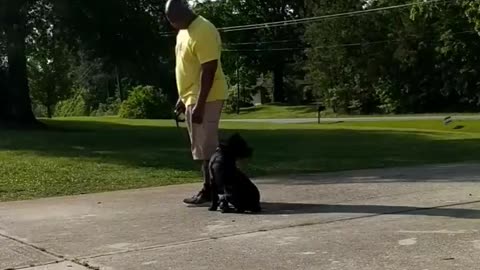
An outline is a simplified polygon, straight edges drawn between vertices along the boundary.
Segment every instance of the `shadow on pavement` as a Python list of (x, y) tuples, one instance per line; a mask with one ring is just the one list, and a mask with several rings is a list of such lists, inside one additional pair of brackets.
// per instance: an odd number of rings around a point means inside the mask
[(384, 214), (401, 215), (427, 216), (448, 217), (466, 219), (480, 219), (480, 210), (460, 208), (446, 208), (449, 207), (455, 207), (473, 204), (480, 203), (480, 200), (454, 204), (444, 205), (427, 208), (423, 207), (403, 206), (371, 205), (340, 205), (318, 204), (288, 203), (262, 202), (263, 211), (260, 215), (284, 215), (307, 214), (332, 213), (353, 213), (376, 214), (380, 215)]
[(394, 183), (417, 183), (422, 182), (435, 183), (439, 184), (444, 183), (475, 183), (480, 182), (480, 171), (475, 168), (477, 163), (473, 163), (443, 164), (424, 166), (388, 168), (389, 169), (371, 169), (356, 171), (346, 171), (339, 173), (303, 174), (284, 176), (279, 176), (274, 178), (258, 179), (255, 183), (270, 185), (321, 185), (358, 184), (373, 183), (377, 184)]

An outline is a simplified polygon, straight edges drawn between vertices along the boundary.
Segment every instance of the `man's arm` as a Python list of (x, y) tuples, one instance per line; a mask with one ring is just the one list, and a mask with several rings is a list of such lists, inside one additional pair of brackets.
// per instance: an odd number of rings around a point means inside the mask
[(197, 107), (198, 106), (204, 107), (205, 104), (209, 95), (211, 89), (213, 85), (218, 65), (218, 60), (214, 60), (209, 62), (202, 64), (201, 79), (201, 86), (199, 95), (197, 103)]
[(201, 83), (197, 103), (192, 113), (192, 122), (199, 124), (203, 123), (204, 108), (214, 82), (217, 69), (218, 68), (221, 54), (221, 40), (217, 30), (214, 28), (205, 28), (201, 35), (197, 36), (194, 46), (194, 51), (201, 65), (201, 77), (200, 79)]

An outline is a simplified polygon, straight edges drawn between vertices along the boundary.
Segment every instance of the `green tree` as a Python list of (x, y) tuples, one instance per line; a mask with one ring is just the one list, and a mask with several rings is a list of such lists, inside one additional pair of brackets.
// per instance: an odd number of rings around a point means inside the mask
[(70, 74), (70, 66), (68, 58), (68, 52), (60, 48), (56, 48), (49, 52), (50, 56), (44, 58), (41, 54), (30, 57), (29, 62), (29, 73), (32, 98), (47, 108), (47, 116), (51, 118), (53, 115), (53, 110), (59, 101), (61, 101), (69, 97), (71, 92), (72, 82)]
[(29, 39), (30, 47), (28, 63), (29, 71), (29, 78), (32, 98), (45, 107), (49, 118), (53, 117), (53, 110), (59, 101), (63, 100), (69, 97), (72, 85), (71, 68), (71, 55), (65, 43), (59, 38), (60, 34), (57, 28), (59, 23), (52, 11), (52, 4), (44, 1), (38, 1), (34, 7), (35, 14), (43, 15), (31, 19), (32, 30)]
[[(302, 47), (302, 38), (303, 30), (301, 26), (292, 27), (283, 27), (267, 28), (244, 31), (226, 32), (222, 34), (227, 51), (225, 55), (226, 62), (230, 63), (226, 69), (231, 77), (235, 77), (234, 72), (238, 65), (247, 66), (249, 70), (257, 74), (271, 73), (273, 77), (273, 98), (275, 102), (287, 102), (286, 76), (290, 73), (289, 66), (295, 62), (295, 56), (302, 54), (302, 50), (277, 50), (287, 47)], [(304, 17), (305, 13), (304, 1), (284, 0), (254, 0), (250, 1), (232, 0), (224, 1), (200, 1), (196, 6), (197, 11), (212, 21), (219, 27), (243, 25), (288, 20)]]
[(428, 87), (425, 93), (426, 99), (423, 106), (429, 110), (436, 109), (439, 107), (457, 111), (467, 111), (478, 110), (480, 103), (480, 99), (478, 93), (480, 86), (477, 79), (480, 71), (479, 61), (480, 55), (479, 37), (475, 32), (475, 15), (470, 11), (470, 7), (475, 6), (475, 1), (463, 0), (456, 1), (440, 2), (434, 5), (426, 6), (418, 6), (412, 10), (412, 18), (419, 24), (426, 25), (430, 25), (432, 35), (438, 37), (432, 45), (434, 66), (430, 68), (429, 85), (434, 85), (436, 88)]
[[(94, 74), (100, 75), (104, 78), (94, 78), (99, 82), (94, 88), (107, 88), (105, 99), (114, 94), (118, 87), (118, 82), (127, 77), (132, 85), (151, 85), (163, 89), (169, 97), (176, 94), (173, 69), (173, 56), (175, 40), (162, 34), (170, 29), (163, 13), (166, 0), (147, 0), (143, 1), (129, 0), (107, 0), (103, 1), (89, 0), (71, 0), (67, 2), (57, 0), (56, 12), (65, 26), (64, 32), (70, 41), (81, 48), (81, 56), (78, 63), (84, 66), (85, 71), (92, 69), (96, 71)], [(125, 99), (128, 93), (119, 92), (118, 94), (121, 99)], [(119, 87), (123, 90), (127, 87)]]
[[(372, 61), (373, 51), (369, 46), (350, 46), (349, 43), (364, 43), (383, 33), (374, 34), (374, 31), (367, 31), (367, 27), (360, 27), (367, 24), (371, 30), (371, 18), (365, 17), (353, 17), (328, 20), (310, 24), (305, 33), (305, 38), (311, 48), (307, 52), (307, 78), (311, 83), (316, 94), (327, 105), (335, 111), (349, 113), (357, 110), (365, 112), (370, 110), (369, 105), (372, 99), (371, 94), (366, 87), (365, 82), (375, 65), (368, 62)], [(354, 0), (345, 0), (333, 2), (329, 1), (312, 2), (308, 4), (313, 15), (318, 16), (329, 14), (341, 13), (350, 10), (361, 10), (364, 3)]]
[(2, 28), (0, 28), (0, 106), (1, 108), (4, 104), (3, 102), (5, 101), (3, 92), (6, 91), (7, 85), (7, 62), (6, 49), (5, 34)]
[[(103, 66), (110, 70), (118, 70), (122, 77), (129, 77), (139, 82), (164, 86), (163, 89), (173, 91), (173, 87), (172, 73), (169, 65), (171, 61), (171, 54), (167, 53), (170, 47), (161, 35), (165, 28), (166, 23), (162, 14), (165, 0), (148, 0), (144, 1), (126, 0), (107, 0), (103, 1), (85, 0), (0, 0), (0, 31), (5, 34), (7, 46), (8, 72), (8, 86), (0, 92), (1, 96), (0, 121), (21, 125), (34, 125), (38, 123), (35, 118), (32, 111), (29, 86), (27, 76), (27, 41), (35, 29), (31, 22), (45, 17), (45, 13), (39, 12), (38, 5), (51, 5), (51, 9), (59, 23), (54, 26), (61, 40), (70, 47), (82, 51), (93, 59), (102, 58)], [(28, 46), (41, 46), (35, 40), (31, 40)]]
[(26, 28), (27, 16), (31, 1), (25, 0), (0, 0), (0, 27), (5, 35), (8, 67), (7, 76), (7, 87), (1, 92), (0, 121), (7, 124), (36, 125), (37, 123), (32, 110), (27, 75), (26, 38), (28, 33)]
[(480, 33), (480, 2), (475, 0), (463, 0), (462, 2), (465, 9), (465, 12), (470, 22), (474, 23), (476, 28), (476, 31)]
[[(475, 33), (471, 17), (466, 15), (464, 1), (449, 1), (432, 4), (420, 4), (411, 10), (405, 8), (372, 13), (365, 15), (324, 21), (310, 25), (306, 32), (306, 39), (312, 48), (308, 51), (308, 78), (324, 101), (333, 108), (349, 113), (354, 112), (368, 113), (377, 112), (391, 113), (457, 111), (475, 110), (479, 108), (477, 75), (479, 71), (478, 61), (479, 54), (478, 37)], [(315, 2), (311, 9), (317, 15), (381, 7), (408, 3), (404, 1), (370, 1), (369, 5), (361, 7), (362, 3), (344, 0), (331, 3), (327, 1)]]

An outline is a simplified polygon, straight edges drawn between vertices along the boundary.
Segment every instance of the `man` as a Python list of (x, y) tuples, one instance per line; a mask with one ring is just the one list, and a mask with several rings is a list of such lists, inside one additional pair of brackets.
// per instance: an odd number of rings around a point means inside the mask
[(193, 159), (202, 162), (202, 168), (204, 183), (202, 190), (195, 196), (185, 199), (184, 203), (192, 205), (200, 205), (210, 201), (210, 179), (208, 165), (210, 159), (218, 145), (218, 134), (219, 122), (224, 100), (227, 96), (227, 85), (221, 64), (221, 39), (218, 31), (213, 24), (204, 18), (195, 14), (183, 0), (169, 0), (166, 5), (166, 15), (172, 26), (178, 30), (176, 50), (176, 76), (179, 99), (176, 106), (177, 113), (185, 113), (187, 126), (189, 132)]

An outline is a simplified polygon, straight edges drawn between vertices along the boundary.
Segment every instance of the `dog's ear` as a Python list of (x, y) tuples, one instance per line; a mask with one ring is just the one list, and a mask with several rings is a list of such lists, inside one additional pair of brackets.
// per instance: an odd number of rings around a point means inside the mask
[(228, 138), (228, 144), (231, 145), (236, 145), (240, 142), (244, 141), (240, 134), (238, 132), (236, 133), (235, 133)]
[(235, 144), (235, 139), (232, 140), (232, 137), (236, 134), (238, 134), (239, 133), (235, 133), (234, 135), (226, 134), (224, 134), (220, 135), (219, 140), (219, 145), (222, 145), (227, 146), (233, 144), (231, 143)]
[(254, 153), (254, 149), (252, 147), (248, 147), (248, 152), (247, 157), (250, 158), (252, 157)]
[(240, 141), (238, 140), (243, 140), (243, 139), (239, 133), (237, 132), (233, 134), (230, 138), (231, 140)]

